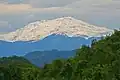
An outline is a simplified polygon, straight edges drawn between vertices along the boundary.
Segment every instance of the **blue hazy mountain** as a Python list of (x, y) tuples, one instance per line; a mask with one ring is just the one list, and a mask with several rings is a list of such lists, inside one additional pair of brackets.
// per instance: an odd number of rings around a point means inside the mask
[(50, 63), (54, 60), (59, 59), (66, 59), (75, 55), (76, 51), (77, 50), (65, 51), (52, 50), (50, 51), (39, 51), (31, 52), (25, 55), (24, 57), (29, 60), (29, 61), (37, 66), (42, 67), (46, 64)]
[(59, 35), (53, 34), (49, 36), (48, 36), (41, 40), (35, 42), (31, 41), (20, 41), (12, 42), (0, 41), (0, 56), (9, 56), (13, 55), (22, 56), (26, 54), (27, 53), (35, 51), (46, 51), (56, 49), (56, 50), (65, 51), (69, 51), (74, 50), (80, 48), (81, 45), (91, 45), (91, 43), (93, 39), (97, 39), (98, 40), (102, 38), (98, 37), (93, 37), (86, 39), (82, 36), (80, 37), (70, 37), (63, 35)]

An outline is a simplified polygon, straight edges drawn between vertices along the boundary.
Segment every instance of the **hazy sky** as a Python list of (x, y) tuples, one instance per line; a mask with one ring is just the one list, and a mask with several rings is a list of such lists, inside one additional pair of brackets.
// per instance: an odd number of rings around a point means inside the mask
[(120, 0), (0, 0), (0, 32), (8, 32), (13, 31), (19, 28), (24, 27), (24, 25), (26, 25), (31, 22), (33, 22), (37, 20), (48, 19), (52, 19), (64, 16), (71, 16), (75, 18), (80, 19), (89, 23), (94, 24), (100, 26), (105, 26), (109, 28), (120, 28)]

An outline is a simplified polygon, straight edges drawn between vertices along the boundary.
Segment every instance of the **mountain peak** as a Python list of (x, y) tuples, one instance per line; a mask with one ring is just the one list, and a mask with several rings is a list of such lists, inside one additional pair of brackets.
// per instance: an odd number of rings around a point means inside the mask
[(74, 37), (78, 36), (76, 37), (83, 35), (90, 37), (97, 36), (101, 36), (102, 33), (102, 35), (112, 31), (113, 30), (108, 29), (104, 27), (98, 27), (87, 23), (80, 20), (78, 20), (72, 17), (61, 17), (63, 18), (59, 18), (51, 20), (43, 20), (34, 22), (27, 25), (23, 28), (17, 30), (13, 32), (7, 33), (9, 34), (0, 35), (0, 40), (13, 41), (35, 41), (40, 40), (52, 34), (55, 34), (66, 35), (70, 37), (74, 36)]

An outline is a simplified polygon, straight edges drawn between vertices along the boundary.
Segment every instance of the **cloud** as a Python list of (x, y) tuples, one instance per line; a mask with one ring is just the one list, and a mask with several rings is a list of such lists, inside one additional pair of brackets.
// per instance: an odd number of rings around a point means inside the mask
[(0, 21), (0, 33), (5, 31), (9, 29), (10, 31), (9, 27), (9, 25), (8, 21)]
[(18, 4), (20, 5), (16, 4), (13, 5), (9, 4), (0, 4), (0, 13), (14, 13), (28, 10), (32, 9), (32, 7), (30, 5), (26, 4)]
[(78, 0), (4, 0), (0, 1), (0, 3), (13, 4), (29, 4), (33, 7), (42, 8), (55, 7), (62, 7), (66, 5), (73, 3), (71, 2), (80, 1)]
[(8, 26), (8, 21), (0, 21), (0, 28), (2, 28)]
[(61, 7), (52, 7), (48, 8), (50, 7), (46, 8), (35, 8), (33, 7), (29, 4), (0, 4), (0, 14), (18, 14), (29, 13), (42, 12), (47, 12), (56, 11), (54, 12), (62, 11), (69, 10), (69, 8)]
[(1, 1), (0, 2), (1, 3), (14, 4), (21, 4), (19, 3), (26, 4), (30, 4), (35, 7), (43, 8), (50, 7), (59, 7), (67, 5), (73, 3), (71, 2), (79, 1), (81, 0), (3, 0)]
[(22, 4), (29, 3), (30, 0), (1, 0), (0, 3), (13, 4)]
[[(12, 28), (17, 29), (21, 27), (23, 27), (29, 23), (38, 20), (47, 19), (51, 19), (60, 17), (65, 16), (72, 16), (79, 19), (83, 20), (87, 22), (94, 23), (101, 25), (109, 26), (113, 28), (113, 26), (119, 27), (120, 25), (119, 20), (120, 22), (120, 0), (0, 0), (0, 20), (4, 21), (8, 21), (11, 25)], [(7, 32), (9, 28), (6, 27), (6, 30)], [(5, 30), (5, 29), (3, 30), (4, 32)], [(2, 27), (1, 30), (2, 31)]]
[(77, 1), (81, 1), (79, 0), (30, 0), (29, 2), (33, 7), (42, 8), (55, 7), (62, 7)]
[[(49, 13), (53, 11), (55, 12), (53, 13), (65, 13), (65, 14), (67, 13), (75, 15), (78, 14), (84, 14), (88, 15), (92, 14), (93, 16), (93, 14), (97, 15), (95, 14), (104, 15), (112, 15), (112, 14), (114, 15), (119, 14), (120, 5), (120, 1), (118, 0), (6, 0), (8, 1), (4, 0), (4, 2), (8, 2), (5, 4), (0, 4), (0, 14), (6, 14), (4, 13), (12, 14), (10, 13), (15, 14), (32, 13), (47, 13), (45, 12)], [(17, 3), (22, 3), (20, 4)], [(4, 10), (6, 11), (3, 11)]]
[(119, 14), (120, 12), (120, 1), (118, 0), (80, 0), (82, 1), (78, 1), (71, 4), (66, 5), (65, 7), (71, 8), (73, 10), (70, 12), (81, 14), (79, 13), (84, 14), (86, 14), (91, 15), (89, 14), (95, 15), (93, 14), (98, 15), (104, 15), (102, 16), (109, 15), (114, 16)]

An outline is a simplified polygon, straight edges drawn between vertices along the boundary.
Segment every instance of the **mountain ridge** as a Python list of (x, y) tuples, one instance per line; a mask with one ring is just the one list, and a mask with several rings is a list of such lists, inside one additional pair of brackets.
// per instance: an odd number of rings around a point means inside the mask
[(24, 58), (25, 58), (31, 62), (33, 64), (34, 64), (39, 67), (43, 67), (44, 65), (52, 62), (53, 60), (58, 59), (69, 59), (67, 58), (75, 56), (76, 50), (72, 50), (68, 51), (64, 50), (66, 51), (55, 50), (54, 48), (54, 50), (42, 51), (38, 51), (30, 52), (25, 55), (24, 54)]
[(7, 33), (9, 34), (0, 35), (0, 40), (11, 41), (11, 42), (18, 41), (36, 41), (41, 40), (48, 36), (53, 34), (66, 35), (70, 37), (75, 37), (75, 36), (77, 37), (82, 36), (87, 39), (87, 38), (92, 37), (100, 36), (104, 36), (110, 32), (113, 31), (109, 29), (104, 27), (98, 27), (76, 19), (71, 17), (61, 17), (63, 18), (59, 18), (51, 20), (43, 20), (34, 22), (27, 25), (23, 28), (17, 30), (13, 32)]
[(0, 41), (0, 50), (2, 54), (0, 54), (0, 56), (10, 56), (14, 55), (21, 56), (25, 55), (25, 53), (27, 53), (35, 51), (43, 51), (52, 50), (54, 49), (62, 51), (66, 50), (69, 51), (80, 48), (83, 45), (88, 45), (90, 46), (92, 42), (92, 40), (96, 39), (99, 40), (102, 38), (100, 37), (92, 37), (88, 39), (86, 39), (82, 37), (70, 37), (62, 35), (51, 35), (49, 36), (48, 36), (41, 40), (37, 41), (20, 41), (10, 42), (4, 41)]

